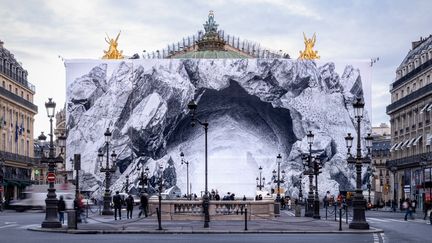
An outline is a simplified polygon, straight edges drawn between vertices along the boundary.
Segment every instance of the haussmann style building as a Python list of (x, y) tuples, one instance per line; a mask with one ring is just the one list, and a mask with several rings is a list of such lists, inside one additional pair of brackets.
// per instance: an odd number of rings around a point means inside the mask
[(396, 70), (396, 80), (390, 85), (391, 100), (391, 104), (387, 106), (387, 113), (390, 117), (391, 127), (391, 158), (387, 163), (387, 168), (392, 171), (391, 191), (399, 206), (400, 206), (400, 201), (408, 198), (417, 200), (421, 209), (425, 200), (430, 201), (432, 185), (431, 176), (432, 159), (431, 152), (432, 128), (432, 85), (431, 81), (432, 71), (432, 36), (412, 42), (412, 48)]
[(38, 110), (37, 106), (33, 103), (33, 98), (35, 94), (35, 87), (27, 79), (28, 73), (16, 59), (13, 54), (4, 47), (4, 43), (0, 40), (0, 173), (3, 178), (0, 193), (1, 198), (4, 198), (7, 204), (10, 200), (17, 199), (26, 186), (31, 185), (31, 178), (32, 168), (34, 161), (33, 133), (34, 117)]

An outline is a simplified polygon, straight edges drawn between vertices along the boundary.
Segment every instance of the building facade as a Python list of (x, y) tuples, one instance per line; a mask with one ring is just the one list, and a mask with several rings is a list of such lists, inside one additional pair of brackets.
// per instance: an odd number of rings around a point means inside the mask
[[(391, 143), (390, 136), (384, 134), (390, 134), (385, 132), (381, 133), (374, 132), (374, 128), (372, 128), (373, 133), (372, 152), (372, 160), (371, 169), (372, 175), (370, 179), (371, 181), (371, 189), (373, 192), (374, 198), (371, 204), (379, 206), (391, 206), (393, 198), (391, 191), (393, 187), (391, 181), (391, 172), (386, 165), (388, 160), (390, 160), (390, 145)], [(382, 126), (378, 130), (379, 132), (383, 131)], [(391, 129), (387, 126), (388, 130)]]
[(15, 58), (13, 54), (4, 47), (4, 43), (0, 40), (0, 159), (3, 163), (3, 186), (1, 191), (6, 202), (18, 198), (20, 193), (31, 183), (31, 168), (34, 163), (33, 134), (34, 117), (38, 111), (37, 107), (33, 102), (33, 98), (35, 94), (35, 87), (27, 79), (28, 73)]
[(390, 85), (391, 103), (387, 108), (387, 113), (390, 117), (391, 127), (391, 158), (387, 164), (387, 168), (391, 170), (394, 178), (394, 196), (398, 202), (407, 198), (416, 199), (422, 208), (424, 200), (431, 201), (431, 165), (432, 157), (430, 153), (431, 150), (432, 126), (431, 120), (432, 116), (432, 85), (431, 81), (432, 71), (432, 35), (426, 38), (422, 38), (418, 41), (412, 42), (412, 48), (396, 70), (396, 80)]

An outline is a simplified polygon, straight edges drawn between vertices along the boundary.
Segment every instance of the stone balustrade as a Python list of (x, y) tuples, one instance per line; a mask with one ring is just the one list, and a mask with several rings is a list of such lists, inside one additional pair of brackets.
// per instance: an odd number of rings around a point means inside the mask
[[(209, 211), (211, 220), (244, 220), (245, 209), (247, 208), (248, 220), (256, 220), (274, 218), (274, 200), (261, 200), (259, 201), (210, 201)], [(192, 200), (192, 201), (180, 199), (178, 200), (162, 200), (161, 204), (162, 212), (162, 220), (200, 220), (204, 217), (202, 204), (202, 200)], [(156, 213), (156, 209), (159, 205), (157, 198), (151, 198), (149, 201), (149, 211), (151, 214)]]

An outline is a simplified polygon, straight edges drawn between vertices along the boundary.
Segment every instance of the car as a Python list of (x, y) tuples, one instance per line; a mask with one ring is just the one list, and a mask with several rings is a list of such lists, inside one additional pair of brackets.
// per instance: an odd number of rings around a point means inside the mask
[[(27, 210), (34, 209), (38, 209), (45, 210), (46, 205), (45, 200), (47, 197), (47, 192), (38, 192), (26, 191), (21, 194), (21, 200), (14, 200), (9, 203), (10, 207), (14, 209), (18, 212), (23, 212)], [(75, 196), (72, 192), (66, 191), (60, 191), (56, 193), (58, 199), (61, 196), (63, 196), (66, 205), (66, 209), (73, 209), (73, 203)]]

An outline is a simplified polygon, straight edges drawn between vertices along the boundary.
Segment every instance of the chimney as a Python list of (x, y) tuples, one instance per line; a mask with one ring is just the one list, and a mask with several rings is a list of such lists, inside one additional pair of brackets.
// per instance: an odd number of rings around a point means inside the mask
[(4, 48), (3, 47), (4, 42), (0, 40), (0, 48)]

